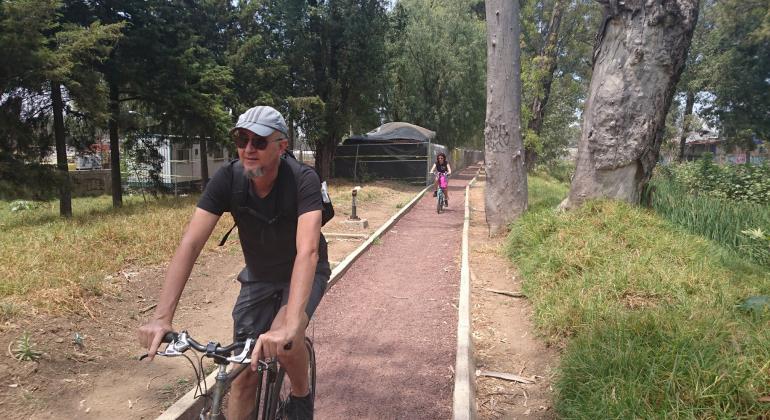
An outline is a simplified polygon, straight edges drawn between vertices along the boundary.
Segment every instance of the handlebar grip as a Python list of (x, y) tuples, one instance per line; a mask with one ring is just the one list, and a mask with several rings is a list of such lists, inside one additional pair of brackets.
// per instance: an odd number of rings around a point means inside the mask
[(173, 342), (177, 340), (179, 335), (175, 332), (170, 331), (165, 334), (165, 335), (162, 340), (162, 343), (169, 343)]

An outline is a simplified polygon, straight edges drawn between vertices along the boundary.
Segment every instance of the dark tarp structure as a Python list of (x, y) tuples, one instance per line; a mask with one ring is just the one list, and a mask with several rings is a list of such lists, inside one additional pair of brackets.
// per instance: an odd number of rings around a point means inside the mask
[(385, 124), (366, 134), (352, 136), (337, 147), (334, 162), (334, 176), (364, 180), (368, 178), (389, 179), (399, 179), (417, 182), (425, 182), (427, 173), (437, 153), (446, 151), (446, 147), (432, 143), (436, 133), (426, 128), (403, 122), (393, 122)]
[(372, 131), (363, 135), (358, 135), (352, 136), (343, 142), (344, 145), (364, 144), (373, 143), (384, 143), (399, 142), (397, 143), (430, 142), (435, 136), (435, 132), (419, 126), (403, 122), (391, 122), (383, 125)]

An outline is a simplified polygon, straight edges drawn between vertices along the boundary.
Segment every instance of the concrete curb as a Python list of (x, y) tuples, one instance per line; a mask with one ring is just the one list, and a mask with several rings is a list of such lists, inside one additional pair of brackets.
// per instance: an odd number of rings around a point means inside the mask
[(479, 172), (475, 176), (466, 187), (461, 259), (461, 274), (458, 309), (457, 344), (453, 401), (453, 419), (458, 420), (470, 420), (476, 418), (474, 366), (472, 339), (470, 296), (469, 239), (468, 241), (470, 218), (470, 188), (475, 181)]
[[(327, 290), (333, 286), (359, 257), (384, 233), (415, 205), (432, 186), (428, 185), (421, 191), (414, 196), (402, 209), (389, 219), (379, 228), (363, 243), (351, 253), (333, 269), (330, 278), (327, 284)], [(195, 398), (196, 389), (192, 389), (175, 403), (160, 415), (156, 420), (188, 420), (197, 419), (203, 403), (203, 398)], [(201, 387), (204, 387), (204, 381), (209, 388), (214, 385), (217, 372), (216, 370), (201, 381)], [(466, 201), (466, 219), (468, 214), (467, 209), (467, 198)]]

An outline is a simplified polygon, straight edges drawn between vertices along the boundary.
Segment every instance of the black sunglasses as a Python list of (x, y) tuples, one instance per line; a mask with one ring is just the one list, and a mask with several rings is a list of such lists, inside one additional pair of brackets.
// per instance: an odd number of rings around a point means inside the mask
[(236, 147), (241, 148), (246, 148), (249, 142), (251, 142), (253, 148), (259, 150), (263, 150), (267, 148), (268, 144), (274, 142), (279, 141), (284, 139), (282, 138), (275, 139), (273, 140), (269, 140), (264, 137), (256, 135), (250, 135), (241, 131), (237, 131), (233, 133), (232, 137)]

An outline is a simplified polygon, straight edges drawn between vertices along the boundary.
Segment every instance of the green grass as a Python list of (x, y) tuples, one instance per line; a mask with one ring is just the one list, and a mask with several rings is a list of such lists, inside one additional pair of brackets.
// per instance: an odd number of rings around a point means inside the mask
[(763, 265), (770, 266), (770, 243), (753, 238), (741, 232), (751, 229), (760, 229), (765, 233), (770, 233), (770, 206), (756, 203), (733, 201), (705, 195), (688, 194), (684, 188), (663, 177), (657, 177), (652, 181), (653, 195), (652, 205), (656, 212), (670, 221), (690, 232), (706, 237), (735, 252)]
[(736, 306), (749, 296), (770, 295), (770, 274), (767, 269), (742, 258), (701, 237), (685, 233), (653, 212), (617, 202), (591, 202), (572, 212), (554, 213), (547, 205), (560, 202), (558, 186), (530, 177), (531, 210), (513, 225), (506, 251), (524, 276), (523, 290), (534, 304), (536, 325), (549, 342), (565, 347), (556, 382), (558, 414), (565, 418), (754, 418), (770, 412), (770, 404), (759, 402), (759, 398), (770, 394), (770, 311), (749, 315)]

